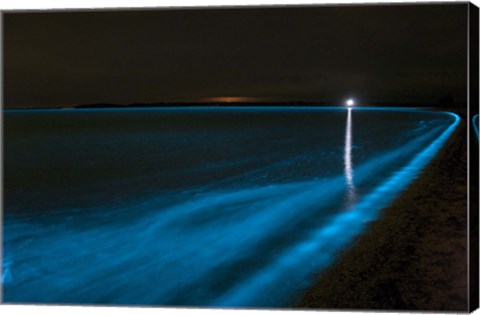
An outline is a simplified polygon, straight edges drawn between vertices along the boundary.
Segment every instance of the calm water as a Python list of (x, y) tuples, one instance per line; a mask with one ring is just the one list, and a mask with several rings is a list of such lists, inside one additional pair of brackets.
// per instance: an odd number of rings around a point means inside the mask
[(381, 209), (390, 203), (422, 170), (444, 143), (459, 121), (457, 115), (411, 110), (284, 108), (200, 108), (196, 109), (173, 109), (4, 111), (4, 223), (3, 281), (5, 302), (125, 304), (246, 307), (289, 307), (310, 283), (312, 276), (332, 263), (337, 253), (363, 232), (366, 223), (376, 219)]

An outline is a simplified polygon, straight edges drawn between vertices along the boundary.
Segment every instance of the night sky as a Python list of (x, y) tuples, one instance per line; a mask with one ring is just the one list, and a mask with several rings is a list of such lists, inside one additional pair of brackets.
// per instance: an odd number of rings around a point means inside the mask
[(99, 11), (32, 13), (4, 13), (4, 108), (44, 107), (94, 103), (113, 103), (120, 104), (189, 101), (313, 101), (339, 103), (349, 96), (357, 98), (360, 103), (438, 103), (441, 98), (453, 97), (456, 103), (466, 102), (467, 48), (467, 3), (445, 5), (413, 5), (282, 7), (259, 8), (134, 11)]

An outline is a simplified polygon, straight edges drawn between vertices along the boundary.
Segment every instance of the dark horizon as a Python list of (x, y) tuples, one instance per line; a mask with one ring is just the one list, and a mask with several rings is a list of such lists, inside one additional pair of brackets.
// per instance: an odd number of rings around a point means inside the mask
[(467, 2), (451, 4), (421, 4), (309, 6), (237, 8), (233, 9), (215, 8), (140, 10), (4, 13), (4, 109), (75, 106), (80, 104), (185, 103), (297, 102), (301, 103), (326, 102), (338, 105), (349, 96), (355, 98), (358, 104), (448, 104), (458, 106), (466, 105), (467, 81)]

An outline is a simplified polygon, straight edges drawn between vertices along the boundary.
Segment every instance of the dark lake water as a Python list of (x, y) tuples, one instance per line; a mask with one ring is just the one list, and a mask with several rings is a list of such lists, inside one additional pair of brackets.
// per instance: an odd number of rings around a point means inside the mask
[(364, 231), (366, 223), (373, 220), (422, 170), (442, 146), (458, 123), (458, 116), (448, 113), (396, 109), (288, 108), (207, 108), (4, 111), (4, 172), (3, 281), (5, 302), (167, 305), (237, 307), (287, 307), (292, 305), (310, 283), (312, 276), (335, 262), (336, 254)]

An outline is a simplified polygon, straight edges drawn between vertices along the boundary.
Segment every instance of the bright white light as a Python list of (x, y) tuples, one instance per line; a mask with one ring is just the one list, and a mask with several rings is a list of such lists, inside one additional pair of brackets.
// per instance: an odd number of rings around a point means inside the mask
[(350, 107), (354, 105), (355, 103), (353, 99), (349, 99), (346, 101), (346, 105)]

